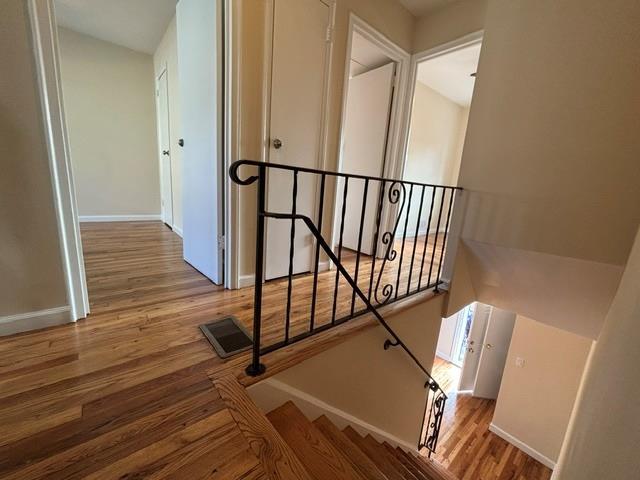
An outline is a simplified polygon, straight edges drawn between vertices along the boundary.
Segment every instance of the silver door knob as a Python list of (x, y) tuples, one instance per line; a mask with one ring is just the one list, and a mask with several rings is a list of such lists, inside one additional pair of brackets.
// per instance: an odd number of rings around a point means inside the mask
[(273, 141), (273, 147), (276, 149), (280, 149), (282, 146), (283, 145), (281, 140), (277, 138), (276, 137)]

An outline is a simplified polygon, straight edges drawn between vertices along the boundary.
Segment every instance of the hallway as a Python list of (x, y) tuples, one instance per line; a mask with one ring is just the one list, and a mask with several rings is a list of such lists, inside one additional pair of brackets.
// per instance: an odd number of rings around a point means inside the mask
[(550, 480), (551, 470), (488, 430), (492, 419), (496, 401), (476, 398), (467, 393), (456, 393), (460, 373), (460, 368), (436, 356), (433, 369), (433, 376), (440, 384), (448, 396), (437, 452), (434, 458), (462, 480)]

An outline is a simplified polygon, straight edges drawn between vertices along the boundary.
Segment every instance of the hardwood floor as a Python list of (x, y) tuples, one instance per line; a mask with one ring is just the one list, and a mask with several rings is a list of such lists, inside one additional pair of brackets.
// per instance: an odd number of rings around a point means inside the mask
[(551, 476), (551, 470), (488, 430), (493, 416), (496, 401), (476, 398), (468, 394), (456, 394), (460, 371), (458, 367), (436, 356), (433, 372), (434, 377), (449, 396), (442, 427), (437, 453), (434, 458), (461, 480), (533, 480), (548, 480)]
[[(268, 425), (250, 425), (261, 437), (250, 437), (246, 411), (240, 408), (242, 389), (235, 380), (236, 372), (248, 363), (248, 353), (224, 362), (218, 358), (197, 327), (222, 315), (234, 314), (249, 327), (253, 309), (253, 288), (230, 291), (214, 285), (183, 261), (181, 239), (159, 222), (82, 224), (82, 234), (92, 314), (87, 319), (72, 324), (0, 338), (0, 478), (14, 479), (135, 478), (261, 478), (267, 478), (269, 471), (264, 462), (265, 446), (260, 440), (274, 434)], [(466, 472), (464, 451), (470, 451), (478, 472), (485, 459), (493, 463), (498, 444), (468, 440), (474, 435), (461, 436), (451, 433), (442, 445), (453, 468)], [(296, 348), (319, 351), (344, 336), (374, 324), (363, 317), (345, 326), (339, 333), (321, 334), (312, 342), (273, 353), (267, 360), (271, 373), (296, 362)], [(286, 284), (281, 281), (265, 285), (266, 342), (281, 338)], [(308, 277), (300, 277), (294, 287), (300, 294), (294, 298), (295, 328), (303, 328), (309, 311)], [(284, 445), (277, 453), (272, 467), (291, 469), (282, 478), (304, 478)], [(502, 472), (511, 472), (525, 460), (512, 448)], [(539, 479), (538, 471), (532, 467), (517, 476), (485, 477)], [(346, 312), (350, 309), (351, 295), (343, 294), (336, 307)], [(321, 275), (324, 287), (333, 292), (334, 272)], [(486, 421), (487, 415), (469, 413), (469, 421)], [(331, 302), (326, 302), (324, 315), (329, 315)], [(460, 398), (450, 405), (464, 405)], [(224, 376), (234, 372), (233, 382)], [(255, 380), (243, 377), (244, 385)]]

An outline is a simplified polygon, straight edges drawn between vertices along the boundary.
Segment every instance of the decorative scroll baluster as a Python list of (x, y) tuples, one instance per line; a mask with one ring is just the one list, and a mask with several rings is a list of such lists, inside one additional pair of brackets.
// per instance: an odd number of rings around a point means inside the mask
[(378, 197), (378, 203), (376, 219), (376, 227), (373, 242), (373, 249), (372, 258), (370, 279), (369, 283), (368, 300), (371, 301), (371, 297), (373, 289), (373, 281), (375, 274), (375, 265), (376, 263), (379, 238), (380, 225), (382, 214), (384, 195), (386, 184), (385, 180), (382, 180)]
[(395, 291), (395, 299), (397, 299), (399, 290), (400, 281), (402, 270), (402, 266), (404, 254), (408, 223), (413, 193), (413, 189), (414, 185), (411, 183), (409, 193), (409, 199), (407, 207), (405, 214), (405, 218), (404, 229), (399, 260), (397, 269), (397, 273)]

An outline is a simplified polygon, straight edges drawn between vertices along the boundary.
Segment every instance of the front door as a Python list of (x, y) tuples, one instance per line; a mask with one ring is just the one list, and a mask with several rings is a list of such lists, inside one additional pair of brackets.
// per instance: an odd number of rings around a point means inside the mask
[[(329, 47), (330, 7), (321, 0), (274, 0), (272, 76), (269, 149), (268, 162), (318, 169), (321, 165), (326, 77)], [(289, 275), (291, 221), (269, 218), (266, 225), (266, 247), (265, 278), (268, 280)], [(291, 213), (293, 205), (293, 172), (268, 169), (266, 208), (271, 212)], [(292, 274), (308, 272), (312, 269), (312, 254), (315, 242), (303, 222), (296, 222), (293, 265)], [(296, 212), (316, 219), (317, 215), (315, 211), (318, 179), (314, 175), (300, 173), (297, 180)]]

